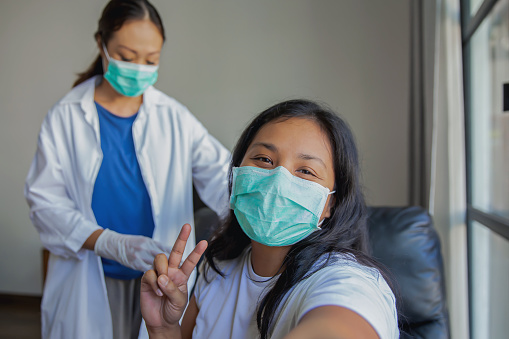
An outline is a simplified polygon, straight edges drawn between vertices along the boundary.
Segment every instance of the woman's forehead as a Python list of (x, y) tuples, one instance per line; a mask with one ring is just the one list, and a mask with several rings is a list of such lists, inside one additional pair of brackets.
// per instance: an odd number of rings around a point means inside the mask
[(289, 118), (291, 119), (277, 120), (268, 123), (261, 128), (256, 134), (250, 147), (263, 143), (267, 143), (273, 145), (281, 152), (288, 152), (321, 155), (332, 164), (332, 153), (329, 139), (327, 135), (316, 121), (306, 118)]
[(163, 42), (163, 38), (160, 31), (152, 21), (143, 19), (144, 20), (131, 20), (127, 21), (116, 31), (112, 34), (111, 41), (125, 45), (132, 48), (141, 47), (156, 49), (162, 47)]

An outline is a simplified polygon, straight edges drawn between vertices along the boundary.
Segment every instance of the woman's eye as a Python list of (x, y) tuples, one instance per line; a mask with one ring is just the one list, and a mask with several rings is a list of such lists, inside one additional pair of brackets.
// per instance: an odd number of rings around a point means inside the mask
[(316, 176), (314, 173), (306, 169), (302, 169), (298, 170), (298, 171), (305, 175), (309, 175)]
[(266, 157), (255, 157), (257, 158), (253, 158), (253, 160), (261, 161), (262, 162), (272, 164), (272, 163), (271, 159), (270, 159)]
[(121, 56), (121, 60), (126, 62), (130, 62), (133, 60), (131, 59), (126, 58), (122, 56)]
[(147, 61), (146, 60), (147, 65), (155, 65), (155, 62)]

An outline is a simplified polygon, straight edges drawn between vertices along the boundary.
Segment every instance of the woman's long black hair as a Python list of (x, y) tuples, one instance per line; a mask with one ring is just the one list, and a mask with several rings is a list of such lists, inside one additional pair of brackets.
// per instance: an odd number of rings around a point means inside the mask
[[(156, 26), (159, 30), (164, 42), (165, 34), (163, 24), (159, 14), (153, 5), (148, 0), (111, 0), (105, 7), (99, 20), (98, 29), (94, 35), (95, 39), (100, 38), (102, 42), (106, 45), (114, 33), (119, 30), (126, 21), (133, 20), (142, 20), (146, 18), (150, 19)], [(89, 68), (83, 72), (78, 74), (78, 78), (73, 85), (74, 87), (94, 76), (104, 74), (102, 59), (100, 53), (89, 67)]]
[[(330, 110), (314, 102), (306, 100), (290, 100), (272, 106), (257, 116), (245, 130), (238, 141), (233, 152), (229, 173), (229, 188), (230, 194), (232, 189), (232, 168), (240, 166), (248, 148), (259, 130), (268, 123), (293, 118), (302, 118), (311, 120), (318, 124), (329, 140), (332, 153), (335, 179), (334, 200), (330, 218), (326, 219), (321, 227), (322, 231), (313, 233), (306, 238), (293, 245), (284, 260), (281, 274), (274, 286), (260, 302), (257, 312), (257, 323), (262, 339), (267, 339), (277, 309), (284, 296), (291, 288), (317, 271), (311, 269), (316, 260), (325, 254), (342, 253), (350, 253), (363, 265), (377, 268), (391, 286), (391, 281), (381, 266), (371, 259), (368, 253), (366, 217), (366, 208), (359, 178), (359, 164), (358, 153), (353, 135), (346, 122)], [(235, 217), (232, 210), (224, 224), (215, 232), (205, 253), (205, 258), (212, 269), (224, 276), (215, 264), (214, 260), (228, 260), (238, 257), (249, 244), (250, 240), (242, 230)], [(320, 268), (325, 267), (325, 262)]]

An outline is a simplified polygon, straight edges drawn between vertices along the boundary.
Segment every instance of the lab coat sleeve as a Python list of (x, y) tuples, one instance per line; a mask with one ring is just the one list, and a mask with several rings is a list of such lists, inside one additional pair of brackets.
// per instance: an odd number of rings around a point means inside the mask
[(83, 242), (95, 231), (102, 228), (95, 223), (86, 219), (84, 215), (79, 211), (75, 202), (69, 196), (65, 181), (63, 169), (59, 160), (59, 154), (55, 144), (54, 135), (57, 131), (52, 130), (49, 114), (42, 124), (36, 152), (27, 177), (25, 187), (25, 197), (30, 208), (30, 217), (39, 234), (44, 246), (51, 252), (65, 258), (72, 257), (82, 259), (86, 250), (82, 249)]
[(193, 116), (189, 114), (191, 119), (192, 133), (193, 138), (192, 143), (193, 179), (194, 186), (203, 202), (217, 213), (222, 218), (226, 217), (228, 210), (228, 202), (229, 198), (228, 189), (228, 170), (231, 157), (230, 153), (219, 141), (209, 134), (203, 125)]

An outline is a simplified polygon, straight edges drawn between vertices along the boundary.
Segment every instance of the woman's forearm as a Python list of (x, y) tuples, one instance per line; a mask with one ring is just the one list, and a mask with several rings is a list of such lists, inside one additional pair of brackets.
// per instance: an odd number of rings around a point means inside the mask
[(362, 338), (371, 339), (379, 339), (379, 336), (372, 326), (362, 317), (353, 311), (339, 306), (320, 306), (310, 311), (303, 317), (299, 323), (284, 339), (304, 339), (309, 338), (344, 339)]
[(82, 248), (94, 251), (95, 244), (98, 238), (104, 230), (102, 229), (98, 229), (91, 234), (84, 243), (82, 247)]

